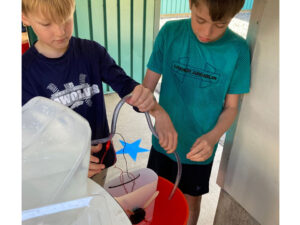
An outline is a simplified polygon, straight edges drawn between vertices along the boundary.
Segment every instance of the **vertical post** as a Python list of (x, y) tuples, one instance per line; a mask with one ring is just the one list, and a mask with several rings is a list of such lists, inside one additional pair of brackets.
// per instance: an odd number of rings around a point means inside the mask
[(130, 75), (132, 79), (133, 77), (133, 32), (134, 34), (133, 29), (133, 8), (134, 6), (133, 1), (135, 0), (131, 0), (130, 13), (130, 26), (131, 24), (130, 31)]
[(144, 4), (143, 17), (143, 42), (142, 57), (142, 81), (143, 81), (145, 73), (145, 44), (146, 28), (146, 10), (147, 6), (146, 8), (147, 3), (146, 0), (144, 0)]
[(153, 0), (155, 1), (154, 10), (154, 19), (153, 34), (153, 39), (154, 41), (158, 33), (160, 24), (160, 10), (161, 0)]
[(77, 17), (77, 13), (75, 8), (74, 17), (74, 31), (75, 37), (78, 37), (78, 28)]
[(120, 28), (121, 30), (120, 25), (120, 0), (117, 0), (117, 34), (118, 38), (117, 36), (118, 40), (118, 65), (121, 66), (121, 36), (120, 32), (121, 34)]
[(93, 28), (92, 15), (91, 4), (91, 0), (88, 0), (88, 10), (89, 26), (90, 36), (90, 40), (94, 40), (93, 35)]
[(108, 51), (107, 36), (107, 17), (106, 13), (107, 15), (106, 8), (106, 0), (103, 0), (103, 13), (104, 29), (104, 46)]

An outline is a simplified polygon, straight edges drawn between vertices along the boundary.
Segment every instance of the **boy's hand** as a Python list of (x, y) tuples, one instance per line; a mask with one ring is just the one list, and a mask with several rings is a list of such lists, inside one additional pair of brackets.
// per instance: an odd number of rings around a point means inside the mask
[(99, 158), (96, 157), (91, 154), (99, 152), (102, 148), (102, 144), (98, 144), (97, 146), (91, 146), (90, 165), (89, 163), (89, 166), (88, 177), (91, 177), (95, 175), (96, 174), (100, 173), (105, 167), (105, 165), (103, 164), (99, 164)]
[(186, 155), (187, 159), (189, 159), (193, 161), (204, 161), (206, 160), (212, 155), (215, 144), (219, 141), (215, 137), (215, 136), (209, 133), (206, 134), (197, 139), (191, 148), (191, 151)]
[(152, 111), (149, 112), (155, 117), (155, 126), (159, 139), (159, 143), (161, 147), (165, 149), (167, 153), (171, 153), (175, 151), (177, 147), (177, 141), (178, 135), (173, 125), (169, 116), (165, 110), (158, 104), (157, 105)]
[(133, 95), (127, 100), (127, 102), (128, 104), (138, 107), (139, 111), (142, 112), (146, 112), (151, 110), (157, 103), (151, 91), (147, 88), (146, 89), (143, 85), (139, 85), (137, 86), (136, 86), (131, 94)]
[(204, 161), (208, 159), (212, 155), (213, 149), (215, 145), (219, 140), (223, 134), (227, 131), (232, 124), (238, 112), (239, 94), (227, 94), (225, 99), (224, 108), (221, 114), (215, 127), (209, 132), (198, 138), (192, 147), (190, 152), (185, 156), (189, 159), (193, 161)]

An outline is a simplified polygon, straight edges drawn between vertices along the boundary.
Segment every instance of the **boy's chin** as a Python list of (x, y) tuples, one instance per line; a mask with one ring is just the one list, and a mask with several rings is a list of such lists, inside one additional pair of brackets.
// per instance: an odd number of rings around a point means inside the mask
[(66, 43), (57, 43), (51, 44), (51, 47), (58, 50), (63, 50), (67, 48), (69, 44), (69, 42), (64, 42)]
[(54, 42), (52, 44), (58, 47), (61, 46), (62, 47), (66, 47), (68, 45), (69, 41), (69, 39), (65, 38), (65, 39), (52, 41)]

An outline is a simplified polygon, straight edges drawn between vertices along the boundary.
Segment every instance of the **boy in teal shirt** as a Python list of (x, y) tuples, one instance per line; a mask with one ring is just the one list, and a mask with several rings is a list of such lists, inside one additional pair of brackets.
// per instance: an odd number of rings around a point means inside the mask
[(153, 91), (162, 74), (162, 79), (159, 103), (168, 113), (177, 132), (171, 134), (175, 140), (178, 134), (178, 144), (176, 148), (176, 142), (158, 142), (156, 138), (152, 139), (152, 147), (149, 158), (148, 167), (154, 170), (157, 174), (174, 182), (176, 175), (176, 163), (173, 154), (169, 154), (176, 149), (184, 166), (181, 180), (179, 187), (185, 195), (189, 206), (189, 225), (196, 224), (200, 211), (201, 196), (209, 191), (209, 179), (212, 165), (219, 139), (233, 123), (238, 111), (238, 95), (249, 92), (250, 80), (250, 55), (249, 48), (245, 40), (229, 29), (228, 25), (233, 17), (238, 13), (244, 4), (244, 0), (190, 0), (191, 19), (187, 19), (167, 22), (160, 31), (156, 39), (144, 81), (143, 85)]

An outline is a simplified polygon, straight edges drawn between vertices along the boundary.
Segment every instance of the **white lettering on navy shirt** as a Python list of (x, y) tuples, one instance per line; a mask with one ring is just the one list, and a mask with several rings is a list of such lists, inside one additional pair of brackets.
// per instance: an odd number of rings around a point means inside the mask
[(97, 94), (101, 92), (98, 85), (94, 84), (92, 86), (88, 83), (83, 83), (75, 86), (72, 81), (68, 83), (64, 84), (65, 90), (59, 91), (55, 84), (52, 83), (48, 85), (47, 89), (51, 90), (54, 93), (51, 95), (51, 99), (73, 109), (78, 107), (86, 102), (87, 105), (90, 106), (92, 105), (91, 97)]

